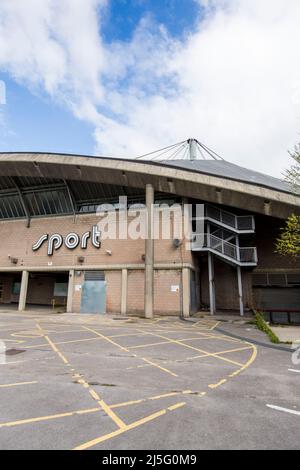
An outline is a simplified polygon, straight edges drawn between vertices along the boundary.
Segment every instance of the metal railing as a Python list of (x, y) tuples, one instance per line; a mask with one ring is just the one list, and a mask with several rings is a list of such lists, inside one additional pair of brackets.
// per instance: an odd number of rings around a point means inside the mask
[(237, 231), (255, 231), (255, 225), (254, 216), (250, 215), (246, 215), (238, 216), (232, 213), (223, 210), (211, 205), (207, 204), (205, 206), (205, 217), (213, 220), (233, 229)]
[(200, 237), (201, 243), (197, 243), (197, 236), (192, 243), (192, 251), (213, 250), (211, 251), (216, 252), (227, 259), (231, 260), (237, 264), (249, 264), (253, 265), (257, 264), (257, 252), (256, 247), (239, 247), (227, 241), (214, 235), (205, 233)]

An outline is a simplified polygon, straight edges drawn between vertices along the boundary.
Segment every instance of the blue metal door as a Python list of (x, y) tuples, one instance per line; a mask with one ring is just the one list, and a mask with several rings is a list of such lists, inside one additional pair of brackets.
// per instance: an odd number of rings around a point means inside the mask
[(94, 272), (86, 272), (84, 282), (82, 289), (81, 304), (81, 313), (95, 313), (104, 314), (106, 311), (106, 282), (104, 277), (104, 273), (100, 271), (96, 271)]

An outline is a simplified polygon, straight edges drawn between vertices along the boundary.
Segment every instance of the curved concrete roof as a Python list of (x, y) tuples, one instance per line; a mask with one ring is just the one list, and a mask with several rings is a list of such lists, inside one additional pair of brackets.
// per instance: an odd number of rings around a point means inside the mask
[(246, 182), (250, 184), (267, 187), (285, 192), (292, 193), (291, 186), (286, 182), (280, 179), (251, 170), (223, 160), (215, 160), (184, 160), (162, 161), (163, 164), (201, 173), (213, 175), (233, 180)]
[(188, 160), (152, 161), (75, 155), (40, 153), (1, 153), (0, 158), (0, 176), (27, 176), (39, 178), (63, 178), (67, 180), (80, 180), (140, 188), (144, 187), (148, 183), (153, 184), (155, 190), (217, 203), (246, 210), (284, 218), (292, 212), (300, 212), (300, 197), (291, 193), (290, 186), (278, 179), (250, 170), (241, 167), (225, 161), (213, 160)]

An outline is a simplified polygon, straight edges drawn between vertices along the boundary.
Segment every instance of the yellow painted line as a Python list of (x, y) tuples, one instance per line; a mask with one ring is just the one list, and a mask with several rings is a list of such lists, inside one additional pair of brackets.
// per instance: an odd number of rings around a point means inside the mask
[(9, 427), (33, 423), (57, 419), (78, 415), (97, 412), (101, 411), (101, 408), (97, 407), (98, 408), (94, 408), (83, 410), (69, 412), (43, 416), (39, 417), (31, 418), (20, 420), (12, 421), (4, 423), (0, 423), (0, 428), (5, 427)]
[[(95, 439), (89, 441), (74, 448), (73, 450), (85, 450), (94, 446), (102, 442), (106, 441), (123, 433), (138, 427), (166, 414), (168, 410), (169, 411), (173, 410), (163, 409), (147, 416), (128, 425), (124, 428), (105, 435), (99, 437)], [(181, 406), (185, 406), (182, 403)]]
[(186, 391), (172, 392), (160, 395), (130, 401), (126, 402), (123, 402), (112, 405), (109, 406), (112, 408), (119, 408), (133, 405), (147, 402), (148, 401), (153, 401), (165, 398), (176, 396), (183, 394), (190, 394), (194, 393), (190, 390), (184, 390)]
[[(168, 341), (164, 341), (152, 343), (145, 344), (133, 346), (128, 346), (129, 349), (135, 349), (149, 347), (159, 345), (169, 344), (170, 343), (169, 339)], [(179, 341), (188, 341), (202, 339), (209, 339), (206, 337), (202, 338), (196, 337), (192, 337), (194, 338), (187, 338), (177, 340)]]
[[(79, 378), (78, 382), (83, 385), (84, 388), (89, 389), (89, 392), (92, 397), (97, 401), (100, 406), (111, 419), (121, 428), (122, 428), (126, 425), (125, 424), (110, 408), (89, 385), (79, 374), (73, 374), (73, 377), (79, 377)], [(50, 339), (48, 336), (44, 336), (45, 338), (49, 343), (52, 348), (59, 356), (63, 361), (66, 364), (70, 366), (70, 364), (66, 357), (62, 354), (56, 346)], [(40, 330), (43, 331), (39, 324), (37, 325)]]
[(115, 346), (127, 352), (129, 352), (129, 348), (128, 350), (127, 348), (122, 346), (114, 341), (110, 338), (104, 335), (97, 331), (92, 329), (85, 326), (82, 327), (87, 330), (92, 332), (102, 338), (106, 340)]
[(171, 411), (172, 411), (184, 406), (186, 403), (184, 402), (180, 402), (182, 403), (178, 403), (174, 405), (168, 407), (167, 409)]
[(122, 429), (126, 428), (126, 424), (112, 411), (110, 406), (109, 406), (102, 400), (101, 400), (98, 402), (101, 407), (107, 414), (117, 425), (120, 429)]
[(249, 343), (245, 343), (248, 344), (252, 347), (253, 351), (252, 355), (246, 364), (245, 364), (238, 370), (229, 375), (230, 378), (237, 376), (239, 374), (251, 365), (255, 360), (257, 356), (257, 347), (253, 344)]
[(129, 336), (145, 336), (148, 334), (146, 333), (123, 333), (125, 334), (110, 335), (106, 337), (111, 338), (126, 337)]
[[(126, 352), (130, 352), (131, 351), (127, 348), (122, 346), (114, 341), (110, 338), (96, 331), (85, 326), (82, 328), (84, 328), (98, 335), (112, 344), (117, 347)], [(177, 377), (178, 375), (165, 368), (162, 367), (156, 363), (155, 363), (144, 357), (140, 358), (137, 356), (136, 355), (137, 358), (142, 360), (148, 364), (150, 364), (155, 367), (173, 376)]]
[(6, 342), (10, 342), (20, 344), (25, 342), (25, 340), (20, 340), (4, 339), (0, 338), (0, 341)]
[(69, 362), (65, 356), (61, 353), (55, 345), (50, 339), (48, 336), (44, 336), (46, 340), (47, 340), (49, 344), (52, 348), (58, 355), (62, 360), (65, 364), (69, 364)]
[(39, 383), (36, 381), (31, 381), (29, 382), (12, 383), (10, 384), (0, 384), (0, 388), (7, 388), (12, 387), (26, 385)]
[(214, 389), (218, 387), (227, 382), (227, 379), (223, 379), (221, 380), (217, 383), (216, 384), (212, 384), (208, 385), (209, 388)]
[(171, 393), (167, 393), (165, 394), (159, 395), (152, 397), (149, 398), (149, 400), (157, 400), (163, 398), (175, 396), (180, 394), (184, 392), (169, 392)]
[(134, 346), (128, 346), (129, 349), (135, 349), (149, 347), (159, 345), (167, 344), (170, 342), (168, 341), (165, 341), (161, 342), (151, 343), (145, 344)]
[[(88, 338), (84, 339), (74, 340), (65, 341), (55, 342), (56, 345), (60, 345), (73, 343), (84, 342), (88, 341), (99, 340), (103, 338), (95, 337), (93, 338)], [(44, 344), (38, 345), (24, 346), (24, 348), (29, 349), (40, 348), (38, 347), (48, 346), (48, 344), (46, 343)]]
[(141, 359), (150, 364), (171, 375), (175, 377), (178, 377), (178, 375), (168, 369), (165, 368), (159, 365), (158, 364), (153, 362), (146, 358), (141, 358)]
[(150, 364), (144, 364), (142, 365), (127, 367), (126, 370), (131, 370), (141, 368), (149, 367), (152, 365)]
[(172, 343), (180, 345), (187, 348), (195, 350), (207, 355), (208, 356), (215, 357), (226, 362), (228, 362), (238, 366), (242, 366), (242, 364), (227, 358), (225, 358), (221, 356), (216, 355), (216, 353), (211, 353), (207, 351), (203, 350), (199, 348), (194, 347), (178, 340), (174, 340), (174, 339), (152, 333), (148, 333), (154, 336), (156, 336), (166, 340), (168, 340)]
[(110, 409), (119, 408), (132, 405), (141, 403), (146, 401), (146, 399), (140, 399), (138, 400), (134, 400), (126, 402), (119, 403), (114, 405), (110, 405)]

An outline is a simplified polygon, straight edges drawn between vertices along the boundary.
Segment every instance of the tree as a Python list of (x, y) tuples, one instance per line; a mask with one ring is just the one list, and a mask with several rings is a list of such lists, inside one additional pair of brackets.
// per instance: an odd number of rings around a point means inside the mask
[(289, 152), (290, 155), (294, 161), (294, 163), (291, 167), (291, 168), (286, 171), (284, 176), (285, 176), (286, 181), (292, 186), (292, 190), (297, 194), (300, 194), (300, 144), (299, 144), (294, 148), (294, 152)]
[[(285, 227), (282, 227), (280, 237), (276, 241), (276, 252), (282, 255), (287, 256), (294, 258), (300, 257), (300, 215), (293, 214), (287, 219)], [(300, 195), (300, 144), (295, 147), (294, 152), (289, 152), (295, 163), (285, 173), (285, 178), (287, 182), (291, 185), (293, 192)]]
[(293, 214), (287, 219), (285, 227), (281, 229), (281, 233), (280, 237), (276, 240), (276, 251), (282, 255), (291, 257), (296, 258), (300, 257), (300, 216)]

